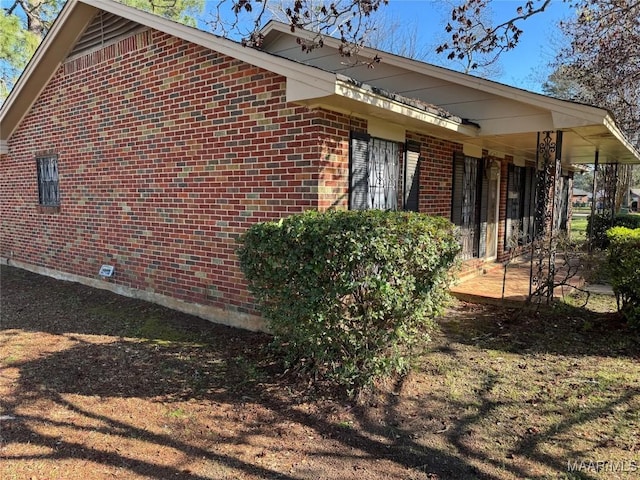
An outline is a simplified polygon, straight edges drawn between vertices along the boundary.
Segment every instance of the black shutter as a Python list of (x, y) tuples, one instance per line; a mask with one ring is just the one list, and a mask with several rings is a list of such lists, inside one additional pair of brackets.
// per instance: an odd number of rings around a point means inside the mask
[(456, 225), (460, 226), (462, 222), (463, 185), (464, 179), (464, 156), (457, 152), (454, 156), (452, 178), (453, 178), (452, 193), (451, 221)]
[(419, 211), (419, 189), (420, 167), (420, 144), (416, 142), (407, 142), (406, 146), (405, 157), (404, 209), (410, 211)]
[(510, 242), (516, 239), (512, 238), (518, 233), (514, 232), (515, 223), (520, 219), (520, 199), (519, 190), (521, 186), (521, 181), (520, 168), (512, 164), (508, 164), (507, 188), (506, 211), (505, 245), (505, 249), (509, 250), (512, 246)]
[(479, 177), (480, 199), (479, 206), (480, 210), (479, 215), (480, 222), (479, 223), (479, 231), (477, 249), (479, 258), (483, 258), (486, 256), (487, 244), (488, 196), (489, 184), (485, 167), (485, 161), (480, 161), (478, 172)]
[(369, 156), (369, 135), (352, 132), (350, 143), (350, 171), (349, 208), (352, 210), (363, 210), (368, 208), (368, 180), (369, 174), (368, 170)]

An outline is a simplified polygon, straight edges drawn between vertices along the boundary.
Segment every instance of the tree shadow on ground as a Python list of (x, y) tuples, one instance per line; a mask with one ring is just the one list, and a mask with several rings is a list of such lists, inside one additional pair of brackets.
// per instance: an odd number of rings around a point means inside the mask
[[(3, 414), (18, 419), (5, 434), (5, 442), (24, 442), (54, 449), (53, 453), (32, 457), (41, 460), (80, 458), (107, 465), (122, 466), (134, 473), (159, 478), (205, 478), (140, 459), (132, 460), (115, 452), (89, 448), (77, 442), (67, 442), (54, 435), (42, 434), (36, 426), (90, 431), (123, 439), (136, 438), (147, 443), (180, 451), (185, 455), (207, 458), (239, 473), (260, 478), (304, 478), (266, 469), (230, 456), (221, 455), (169, 435), (152, 434), (144, 428), (117, 416), (98, 415), (78, 404), (77, 396), (111, 399), (116, 397), (168, 402), (198, 400), (206, 404), (223, 405), (234, 411), (248, 410), (250, 403), (256, 404), (268, 421), (255, 421), (234, 427), (234, 431), (218, 432), (218, 444), (247, 445), (257, 436), (277, 439), (294, 424), (304, 427), (323, 439), (315, 454), (337, 461), (344, 455), (344, 448), (330, 449), (336, 442), (348, 450), (360, 452), (353, 458), (386, 459), (408, 471), (416, 470), (416, 478), (498, 478), (480, 472), (455, 454), (423, 446), (412, 440), (412, 433), (401, 428), (384, 426), (367, 416), (366, 409), (354, 408), (344, 399), (325, 400), (315, 391), (320, 407), (311, 411), (301, 410), (300, 405), (309, 401), (309, 390), (288, 380), (278, 380), (256, 365), (260, 362), (254, 358), (227, 357), (216, 349), (187, 345), (160, 346), (152, 343), (118, 340), (107, 344), (80, 342), (74, 347), (23, 363), (13, 363), (20, 371), (19, 385), (12, 400), (1, 400)], [(99, 427), (79, 426), (68, 420), (56, 420), (46, 415), (20, 415), (20, 403), (42, 401), (84, 417), (84, 421), (99, 421)], [(358, 423), (358, 429), (326, 418), (337, 408), (352, 410), (349, 418)], [(403, 416), (391, 405), (380, 405), (392, 415)], [(295, 451), (296, 444), (283, 447)], [(324, 476), (322, 471), (314, 473), (316, 478)], [(29, 455), (12, 459), (27, 460)], [(353, 478), (342, 474), (335, 478)], [(221, 412), (220, 423), (226, 423)]]
[[(504, 387), (504, 375), (488, 364), (480, 368), (475, 384), (465, 385), (474, 395), (470, 397), (453, 395), (444, 384), (416, 390), (416, 381), (430, 381), (428, 373), (402, 380), (358, 405), (328, 389), (312, 388), (288, 374), (266, 348), (269, 337), (222, 327), (141, 302), (80, 286), (20, 273), (17, 281), (3, 278), (3, 349), (14, 345), (19, 331), (63, 336), (65, 348), (22, 361), (13, 359), (8, 367), (19, 371), (12, 395), (0, 399), (3, 420), (2, 442), (43, 447), (48, 451), (11, 456), (12, 461), (81, 459), (154, 478), (202, 479), (207, 478), (362, 478), (362, 461), (382, 469), (376, 462), (383, 460), (397, 467), (396, 477), (423, 479), (493, 479), (530, 477), (531, 469), (541, 468), (559, 475), (566, 473), (566, 458), (584, 458), (586, 451), (566, 449), (554, 455), (541, 447), (548, 442), (640, 398), (640, 389), (631, 387), (623, 394), (610, 394), (598, 405), (588, 406), (532, 431), (524, 418), (505, 420), (505, 413), (517, 408), (530, 398), (505, 398), (495, 393)], [(498, 315), (479, 309), (457, 319), (452, 316), (443, 322), (443, 334), (450, 343), (442, 344), (455, 368), (479, 368), (461, 355), (451, 342), (488, 345), (508, 351), (525, 350), (549, 352), (543, 343), (544, 328), (556, 328), (546, 316), (542, 323), (515, 320), (508, 310)], [(175, 419), (176, 429), (166, 432), (147, 429), (144, 419), (125, 417), (119, 410), (108, 414), (89, 407), (83, 399), (99, 402), (117, 399), (138, 399), (157, 404), (176, 404), (176, 416), (192, 400), (203, 406), (188, 424)], [(109, 436), (115, 444), (132, 438), (150, 447), (171, 449), (186, 458), (199, 458), (220, 465), (227, 474), (212, 476), (158, 463), (152, 459), (78, 441), (89, 433)], [(304, 473), (293, 473), (283, 468), (259, 464), (260, 451), (253, 460), (230, 452), (225, 447), (253, 448), (257, 437), (279, 454), (304, 455), (317, 462)], [(513, 437), (501, 457), (486, 447), (488, 442), (500, 442), (500, 438), (480, 438), (486, 421), (502, 422), (505, 426), (498, 434)], [(559, 344), (550, 351), (590, 355), (592, 348)], [(46, 404), (51, 410), (25, 413), (24, 404)], [(181, 432), (178, 428), (211, 428), (208, 434)], [(73, 413), (63, 419), (49, 412), (61, 409)], [(143, 325), (157, 335), (128, 335), (130, 331), (144, 332)], [(572, 478), (599, 478), (587, 472), (576, 472)], [(329, 464), (344, 469), (328, 473), (321, 470)], [(56, 429), (73, 432), (66, 437), (53, 433)], [(95, 341), (90, 335), (110, 335)], [(44, 298), (39, 294), (44, 285), (48, 291)], [(627, 349), (614, 355), (631, 356)], [(525, 328), (532, 328), (535, 332), (527, 337)], [(116, 313), (103, 311), (110, 304)], [(38, 311), (58, 314), (36, 315)], [(95, 301), (102, 307), (96, 314)]]
[(2, 264), (0, 272), (0, 296), (12, 300), (3, 303), (3, 318), (0, 327), (4, 330), (17, 329), (55, 334), (102, 335), (163, 341), (187, 341), (213, 345), (218, 344), (226, 346), (253, 343), (263, 344), (269, 341), (269, 336), (216, 324), (212, 332), (212, 322), (151, 303), (118, 295), (110, 291), (92, 288), (78, 283), (54, 279)]
[(437, 321), (442, 333), (449, 341), (518, 353), (554, 353), (562, 355), (592, 355), (612, 357), (628, 357), (635, 358), (640, 355), (640, 331), (629, 326), (618, 313), (598, 313), (582, 308), (560, 303), (538, 308), (524, 305), (519, 308), (512, 308), (458, 302)]

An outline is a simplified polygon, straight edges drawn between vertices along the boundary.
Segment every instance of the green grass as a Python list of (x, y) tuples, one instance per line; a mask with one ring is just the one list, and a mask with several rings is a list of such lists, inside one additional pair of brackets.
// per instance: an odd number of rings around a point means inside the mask
[(586, 236), (587, 224), (587, 217), (577, 216), (573, 216), (571, 222), (571, 239), (575, 242), (581, 242), (586, 241), (587, 235)]

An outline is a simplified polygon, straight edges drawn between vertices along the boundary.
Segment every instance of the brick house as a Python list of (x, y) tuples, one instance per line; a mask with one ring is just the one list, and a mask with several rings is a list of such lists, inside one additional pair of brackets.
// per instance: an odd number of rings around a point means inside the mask
[[(329, 39), (323, 48), (304, 55), (287, 26), (272, 22), (264, 28), (264, 45), (260, 51), (108, 0), (69, 0), (0, 111), (1, 219), (0, 257), (4, 263), (155, 302), (226, 324), (251, 329), (263, 329), (235, 257), (235, 239), (251, 224), (310, 209), (345, 208), (388, 208), (409, 209), (449, 217), (459, 226), (468, 270), (507, 258), (505, 241), (516, 224), (525, 229), (533, 213), (533, 194), (541, 136), (552, 137), (569, 193), (572, 163), (589, 163), (597, 150), (601, 162), (640, 159), (605, 110), (554, 99), (397, 56), (365, 49), (360, 54), (366, 59), (379, 55), (383, 61), (372, 69), (359, 63), (347, 64), (336, 53), (339, 44)], [(115, 267), (111, 276), (102, 269), (103, 264)]]

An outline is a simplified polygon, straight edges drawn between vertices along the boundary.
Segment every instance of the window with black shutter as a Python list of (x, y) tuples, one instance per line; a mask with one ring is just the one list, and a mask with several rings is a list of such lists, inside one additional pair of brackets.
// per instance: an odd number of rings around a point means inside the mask
[(58, 167), (58, 159), (56, 155), (48, 155), (36, 158), (38, 181), (39, 203), (42, 206), (60, 206)]

